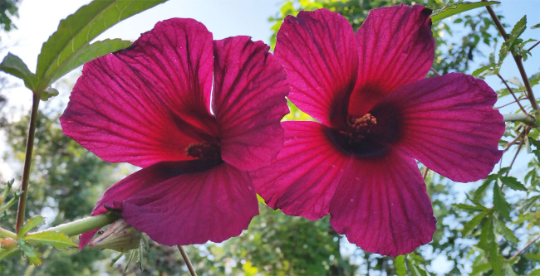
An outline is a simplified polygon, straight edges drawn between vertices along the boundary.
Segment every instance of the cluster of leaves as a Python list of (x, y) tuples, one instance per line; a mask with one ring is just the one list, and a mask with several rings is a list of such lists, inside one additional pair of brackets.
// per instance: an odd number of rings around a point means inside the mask
[(16, 27), (15, 26), (12, 21), (12, 18), (18, 16), (18, 4), (20, 0), (3, 0), (1, 1), (0, 2), (0, 29), (1, 29), (5, 31), (9, 31)]

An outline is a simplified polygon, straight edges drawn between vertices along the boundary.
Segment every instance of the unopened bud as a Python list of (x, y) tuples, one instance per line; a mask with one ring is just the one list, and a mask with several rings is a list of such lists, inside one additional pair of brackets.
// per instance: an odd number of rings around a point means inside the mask
[(140, 241), (142, 237), (142, 233), (133, 227), (123, 219), (119, 219), (113, 223), (101, 234), (90, 241), (89, 245), (93, 247), (104, 249), (111, 249), (122, 252), (126, 252), (130, 250), (138, 248), (140, 245)]
[(0, 240), (0, 244), (1, 244), (5, 247), (7, 248), (11, 248), (15, 246), (16, 246), (17, 242), (13, 238), (9, 238), (10, 237)]

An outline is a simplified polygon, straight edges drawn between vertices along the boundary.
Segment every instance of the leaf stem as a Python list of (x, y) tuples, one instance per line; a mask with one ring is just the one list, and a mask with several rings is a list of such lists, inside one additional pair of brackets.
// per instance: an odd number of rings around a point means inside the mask
[(519, 114), (503, 114), (503, 117), (504, 121), (510, 122), (514, 122), (519, 121), (531, 126), (536, 126), (536, 119), (530, 115), (521, 113)]
[(436, 75), (440, 77), (441, 76), (442, 76), (440, 73), (433, 68), (429, 69)]
[(17, 239), (17, 234), (6, 229), (0, 227), (0, 236), (7, 237), (15, 239)]
[(177, 245), (177, 247), (179, 250), (184, 260), (189, 271), (191, 276), (197, 276), (197, 275), (188, 256), (180, 245)]
[[(511, 102), (498, 107), (493, 108), (495, 109), (500, 109), (504, 107), (512, 104), (516, 102), (517, 101), (513, 101)], [(519, 96), (519, 101), (521, 101), (525, 99), (521, 97), (520, 98)]]
[[(533, 91), (523, 65), (522, 61), (521, 56), (515, 55), (512, 52), (512, 55), (515, 61), (527, 91), (527, 96), (530, 102), (532, 107), (535, 111), (539, 109), (538, 105), (535, 99)], [(497, 28), (505, 41), (507, 40), (508, 36), (497, 16), (493, 10), (490, 6), (486, 6), (486, 8)], [(482, 2), (487, 2), (487, 0), (482, 0)]]
[(16, 231), (17, 233), (22, 225), (23, 225), (25, 216), (25, 211), (27, 199), (28, 187), (32, 158), (32, 154), (35, 134), (35, 130), (37, 122), (38, 107), (40, 100), (41, 92), (33, 92), (33, 101), (27, 140), (22, 180), (21, 189), (22, 194), (19, 197), (16, 222)]
[(538, 41), (538, 42), (531, 46), (527, 51), (530, 51), (534, 48), (539, 44), (540, 44), (540, 41)]
[[(522, 140), (519, 144), (513, 159), (512, 159), (511, 163), (509, 167), (509, 169), (506, 173), (505, 176), (508, 176), (510, 171), (522, 147), (524, 143)], [(504, 186), (504, 182), (501, 181), (500, 190), (501, 188), (501, 191)]]
[(530, 246), (539, 239), (540, 239), (540, 235), (536, 237), (532, 240), (526, 245), (513, 255), (507, 260), (511, 260), (513, 259), (523, 252), (524, 250)]
[(60, 232), (65, 234), (69, 236), (75, 236), (94, 229), (99, 228), (112, 223), (120, 218), (121, 216), (115, 213), (109, 212), (104, 214), (88, 217), (71, 222), (63, 224), (40, 231), (33, 233), (27, 234), (29, 235), (36, 234), (41, 232), (50, 231)]
[(523, 113), (528, 114), (528, 113), (521, 104), (515, 94), (506, 81), (500, 74), (497, 74), (497, 75), (505, 85), (513, 97), (516, 102), (519, 106)]

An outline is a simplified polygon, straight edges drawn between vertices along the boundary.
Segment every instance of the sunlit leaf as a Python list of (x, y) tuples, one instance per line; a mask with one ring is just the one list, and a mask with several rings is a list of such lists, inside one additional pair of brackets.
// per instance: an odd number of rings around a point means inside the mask
[(38, 62), (36, 74), (41, 80), (40, 85), (43, 89), (49, 86), (54, 76), (59, 76), (61, 71), (66, 71), (63, 67), (69, 64), (69, 60), (75, 55), (92, 40), (100, 34), (117, 23), (129, 17), (166, 1), (167, 0), (149, 0), (145, 1), (131, 0), (103, 0), (99, 1), (93, 1), (77, 10), (76, 12), (60, 22), (58, 28), (43, 45), (40, 53), (38, 57)]
[(475, 275), (479, 275), (484, 273), (485, 272), (489, 271), (491, 268), (491, 263), (484, 263), (472, 267), (472, 271), (470, 275), (472, 276)]
[(498, 230), (498, 232), (502, 234), (505, 238), (507, 240), (515, 245), (517, 245), (518, 241), (512, 230), (509, 229), (503, 221), (499, 220), (495, 220), (496, 226)]
[(20, 250), (18, 247), (14, 247), (10, 248), (0, 248), (0, 260), (7, 258), (14, 255), (15, 254)]
[(489, 1), (487, 2), (463, 3), (451, 5), (441, 10), (437, 11), (432, 15), (431, 16), (432, 22), (436, 22), (454, 15), (467, 11), (477, 8), (491, 5), (495, 4), (499, 4), (499, 2), (495, 1)]
[(0, 70), (23, 80), (26, 87), (33, 91), (35, 88), (36, 76), (30, 71), (26, 65), (18, 56), (8, 53), (0, 65)]
[(31, 242), (36, 242), (53, 246), (56, 248), (61, 249), (72, 247), (76, 248), (78, 245), (69, 238), (66, 234), (58, 232), (47, 231), (41, 232), (25, 236), (25, 240)]
[(502, 183), (503, 183), (508, 187), (514, 190), (527, 191), (527, 189), (517, 178), (513, 177), (511, 177), (501, 176), (500, 179)]
[(475, 206), (464, 204), (458, 203), (460, 204), (453, 204), (452, 206), (456, 209), (469, 212), (479, 211), (483, 211), (487, 209), (486, 207), (480, 206)]
[(502, 275), (503, 258), (500, 254), (499, 252), (499, 248), (498, 244), (496, 240), (496, 237), (493, 225), (492, 226), (493, 222), (490, 223), (490, 229), (488, 237), (489, 256), (490, 262), (495, 276), (496, 275)]
[(540, 276), (540, 268), (538, 269), (536, 269), (532, 271), (528, 274), (525, 276)]
[(59, 93), (57, 89), (51, 88), (49, 88), (42, 92), (40, 96), (41, 100), (47, 101), (49, 98), (54, 97), (58, 95), (59, 95)]
[(492, 211), (490, 210), (485, 210), (485, 211), (479, 214), (474, 217), (463, 226), (465, 227), (461, 230), (462, 234), (462, 237), (466, 237), (482, 220), (485, 217)]
[(31, 218), (19, 229), (18, 236), (19, 238), (24, 237), (27, 232), (44, 223), (44, 217), (40, 216), (36, 216)]
[(540, 262), (540, 254), (523, 254), (525, 255), (523, 256), (529, 260), (537, 262)]
[(400, 276), (406, 276), (407, 271), (406, 270), (404, 255), (400, 255), (395, 258), (394, 257), (394, 261), (396, 269), (396, 273)]

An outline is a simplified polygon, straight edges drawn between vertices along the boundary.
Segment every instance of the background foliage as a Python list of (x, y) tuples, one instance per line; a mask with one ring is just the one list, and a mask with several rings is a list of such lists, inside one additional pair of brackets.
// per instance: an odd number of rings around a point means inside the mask
[[(330, 227), (327, 218), (314, 222), (302, 218), (286, 216), (279, 211), (272, 210), (260, 203), (260, 215), (253, 220), (249, 229), (237, 238), (233, 238), (221, 244), (209, 244), (186, 247), (199, 275), (357, 275), (432, 275), (434, 266), (450, 263), (448, 275), (540, 275), (535, 269), (540, 259), (540, 249), (534, 243), (515, 257), (511, 257), (530, 240), (538, 237), (540, 220), (540, 173), (540, 147), (537, 130), (519, 123), (509, 124), (500, 146), (510, 148), (504, 158), (512, 159), (514, 151), (532, 152), (519, 157), (530, 159), (528, 173), (519, 179), (514, 177), (510, 168), (504, 168), (484, 181), (464, 188), (432, 172), (427, 173), (426, 184), (438, 222), (433, 241), (410, 254), (395, 259), (365, 252), (350, 244)], [(35, 142), (30, 199), (27, 211), (30, 216), (42, 214), (55, 217), (51, 225), (87, 216), (104, 190), (134, 168), (104, 162), (67, 137), (63, 136), (58, 120), (62, 108), (45, 108), (45, 112), (39, 112)], [(480, 77), (496, 73), (502, 62), (514, 62), (505, 56), (515, 53), (527, 58), (530, 53), (522, 51), (533, 44), (523, 44), (529, 38), (520, 38), (518, 34), (523, 22), (507, 22), (507, 32), (516, 35), (513, 48), (508, 44), (506, 50), (489, 55), (479, 49), (486, 45), (495, 50), (503, 41), (485, 8), (480, 8), (462, 15), (453, 16), (453, 25), (440, 21), (432, 26), (437, 48), (434, 69), (442, 74), (453, 72), (473, 72)], [(87, 247), (79, 254), (76, 249), (62, 250), (39, 248), (47, 256), (45, 264), (38, 268), (28, 266), (25, 259), (14, 257), (0, 261), (0, 273), (10, 275), (98, 275), (101, 271), (113, 275), (127, 274), (132, 275), (184, 275), (186, 271), (177, 250), (151, 242), (143, 260), (143, 272), (133, 265), (126, 268), (127, 260), (123, 258), (113, 265), (108, 265), (119, 253), (111, 251), (102, 251)], [(299, 11), (326, 8), (343, 14), (351, 23), (355, 30), (360, 27), (371, 9), (386, 6), (419, 3), (436, 10), (458, 1), (427, 0), (413, 1), (374, 0), (370, 1), (314, 0), (286, 0), (272, 19), (274, 35), (271, 40), (275, 45), (275, 35), (286, 15), (296, 15)], [(8, 123), (5, 117), (9, 115), (3, 109), (1, 121), (10, 146), (5, 158), (17, 171), (21, 171), (25, 147), (29, 117)], [(0, 6), (0, 27), (8, 32), (13, 26), (9, 18), (16, 13), (16, 1), (8, 1), (12, 6)], [(507, 78), (519, 99), (524, 98), (525, 87), (518, 78)], [(304, 120), (310, 118), (291, 104), (291, 114), (287, 115), (287, 120)], [(14, 224), (13, 215), (17, 208), (13, 206), (0, 222), (6, 229)], [(497, 91), (504, 102), (511, 102), (508, 88)], [(540, 82), (540, 73), (531, 74), (531, 86)], [(512, 112), (520, 110), (515, 103), (506, 108)], [(480, 63), (486, 65), (484, 70), (477, 70)], [(523, 102), (525, 109), (529, 112), (531, 106)]]

